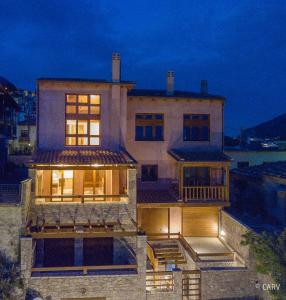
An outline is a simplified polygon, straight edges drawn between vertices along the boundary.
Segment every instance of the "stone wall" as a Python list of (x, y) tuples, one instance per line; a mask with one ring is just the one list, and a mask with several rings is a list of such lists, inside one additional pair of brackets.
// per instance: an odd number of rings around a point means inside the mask
[(19, 255), (19, 237), (25, 224), (27, 216), (30, 200), (30, 196), (31, 180), (26, 180), (21, 183), (21, 199), (20, 203), (1, 203), (0, 206), (0, 250), (4, 251), (8, 256), (14, 260), (17, 260)]
[(67, 276), (51, 276), (31, 277), (32, 255), (32, 238), (21, 238), (21, 268), (23, 277), (25, 278), (26, 286), (41, 293), (44, 299), (56, 300), (60, 300), (63, 298), (77, 298), (100, 297), (106, 297), (107, 300), (122, 300), (127, 298), (131, 300), (141, 300), (146, 299), (145, 282), (146, 284), (146, 236), (137, 236), (137, 246), (136, 250), (137, 260), (137, 274), (121, 274), (103, 275)]
[(0, 250), (5, 252), (8, 256), (14, 260), (18, 259), (19, 249), (19, 237), (22, 223), (21, 220), (21, 207), (17, 205), (5, 204), (0, 204), (0, 237), (1, 235), (0, 244)]
[(202, 296), (202, 300), (219, 299), (225, 299), (229, 298), (233, 299), (237, 297), (237, 298), (248, 297), (253, 297), (258, 296), (259, 292), (256, 287), (257, 276), (255, 272), (251, 272), (246, 269), (244, 270), (230, 269), (228, 270), (209, 270), (201, 272)]
[[(274, 283), (270, 276), (267, 276), (256, 273), (255, 268), (255, 259), (248, 246), (241, 245), (242, 235), (251, 229), (245, 225), (241, 223), (232, 216), (225, 211), (221, 211), (220, 218), (220, 235), (226, 242), (229, 245), (237, 252), (240, 258), (242, 258), (245, 263), (246, 268), (245, 271), (235, 271), (238, 273), (223, 272), (219, 273), (223, 275), (216, 274), (211, 271), (209, 275), (205, 273), (205, 282), (209, 281), (210, 282), (215, 281), (220, 282), (216, 279), (212, 279), (212, 277), (219, 276), (225, 277), (233, 280), (233, 286), (236, 286), (238, 291), (242, 287), (247, 291), (251, 292), (254, 288), (258, 296), (262, 299), (271, 299), (267, 290), (263, 289), (263, 284), (270, 284)], [(218, 286), (213, 283), (213, 287), (215, 290)], [(224, 287), (222, 284), (221, 290), (224, 291)], [(231, 292), (231, 284), (229, 284), (229, 288)], [(209, 284), (206, 284), (207, 289)]]
[(220, 223), (219, 228), (220, 238), (223, 240), (236, 252), (246, 265), (246, 266), (250, 266), (251, 263), (253, 263), (253, 258), (250, 253), (249, 248), (250, 247), (241, 245), (242, 235), (246, 233), (246, 232), (250, 230), (249, 228), (241, 223), (232, 216), (226, 212), (222, 210), (220, 216)]

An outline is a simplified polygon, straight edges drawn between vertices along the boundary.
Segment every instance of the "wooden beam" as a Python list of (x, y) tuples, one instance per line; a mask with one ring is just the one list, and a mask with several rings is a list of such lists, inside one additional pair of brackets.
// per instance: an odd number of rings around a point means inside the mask
[(189, 201), (184, 203), (180, 202), (172, 203), (138, 203), (137, 206), (139, 208), (160, 208), (179, 207), (202, 207), (206, 206), (207, 207), (211, 206), (222, 207), (226, 207), (230, 206), (230, 205), (229, 201), (211, 201), (213, 200), (208, 201), (196, 200), (190, 201), (192, 200)]
[(135, 269), (137, 268), (137, 264), (132, 264), (128, 265), (114, 265), (94, 266), (79, 266), (59, 267), (41, 267), (31, 268), (32, 272), (50, 272), (57, 271), (55, 272), (64, 271), (83, 271), (84, 274), (87, 274), (87, 271), (100, 270), (108, 270), (127, 269)]
[(39, 239), (60, 238), (88, 238), (107, 237), (124, 237), (137, 236), (137, 232), (136, 231), (126, 232), (116, 232), (112, 231), (98, 232), (70, 232), (57, 231), (53, 232), (43, 232), (33, 233), (29, 235), (34, 239)]

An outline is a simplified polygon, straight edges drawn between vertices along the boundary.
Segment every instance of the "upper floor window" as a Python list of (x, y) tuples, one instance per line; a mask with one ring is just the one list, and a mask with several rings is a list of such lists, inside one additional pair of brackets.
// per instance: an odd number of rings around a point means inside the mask
[(184, 141), (209, 141), (210, 139), (210, 115), (208, 114), (184, 114), (183, 127), (183, 137)]
[(142, 165), (141, 170), (141, 181), (157, 181), (158, 179), (158, 165)]
[(83, 95), (67, 94), (66, 97), (66, 115), (65, 124), (66, 128), (65, 135), (65, 144), (69, 146), (91, 146), (100, 144), (100, 95)]
[(164, 115), (162, 114), (136, 114), (135, 127), (135, 140), (138, 141), (162, 141), (164, 133), (163, 134), (164, 128)]

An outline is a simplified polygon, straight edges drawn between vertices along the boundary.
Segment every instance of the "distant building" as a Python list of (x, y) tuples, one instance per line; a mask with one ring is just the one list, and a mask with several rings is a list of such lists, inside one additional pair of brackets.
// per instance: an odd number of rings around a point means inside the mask
[(23, 165), (21, 164), (27, 165), (35, 148), (36, 144), (36, 120), (32, 119), (28, 120), (18, 121), (17, 130), (17, 135), (14, 140), (10, 142), (9, 147), (9, 155), (8, 160), (18, 165)]
[(273, 162), (286, 160), (286, 151), (284, 150), (250, 150), (238, 148), (233, 148), (227, 147), (229, 148), (225, 148), (225, 153), (231, 158), (230, 169), (246, 167), (251, 166), (258, 165), (262, 164), (266, 162)]
[(19, 106), (18, 121), (18, 122), (22, 122), (28, 120), (36, 120), (36, 114), (37, 98), (36, 93), (28, 90), (17, 90), (17, 92), (14, 97)]
[(233, 190), (233, 205), (240, 207), (244, 205), (251, 207), (256, 206), (255, 211), (258, 212), (258, 208), (262, 214), (265, 213), (272, 218), (279, 224), (286, 227), (286, 161), (265, 163), (260, 165), (234, 169), (231, 172), (231, 179)]
[(10, 140), (16, 138), (16, 132), (17, 116), (18, 106), (16, 102), (12, 97), (16, 90), (15, 86), (3, 77), (0, 77), (0, 176), (3, 175), (6, 162), (7, 162), (8, 148), (8, 144)]

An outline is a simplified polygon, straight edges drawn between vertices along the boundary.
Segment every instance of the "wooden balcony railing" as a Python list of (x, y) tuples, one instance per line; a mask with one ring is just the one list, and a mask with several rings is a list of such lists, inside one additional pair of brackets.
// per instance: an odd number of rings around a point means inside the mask
[(173, 272), (171, 271), (165, 271), (161, 272), (147, 272), (146, 275), (146, 291), (149, 292), (172, 292), (174, 289), (174, 283)]
[(36, 195), (35, 198), (35, 202), (36, 204), (49, 203), (81, 203), (112, 202), (124, 202), (128, 201), (128, 195), (126, 194), (121, 194), (117, 195), (54, 195), (42, 196)]
[(147, 247), (146, 252), (147, 250), (147, 255), (153, 268), (153, 270), (157, 271), (158, 267), (158, 259), (156, 257), (154, 250), (148, 242), (147, 243)]
[(137, 269), (137, 265), (135, 264), (131, 264), (127, 265), (113, 265), (93, 266), (77, 266), (57, 267), (34, 267), (32, 268), (32, 272), (44, 272), (42, 273), (49, 272), (58, 272), (77, 271), (82, 272), (83, 275), (87, 275), (89, 271), (108, 270), (112, 271), (117, 270), (132, 270)]
[(228, 201), (228, 191), (227, 186), (190, 186), (188, 187), (183, 187), (183, 200), (187, 202), (188, 201), (212, 201), (210, 200), (219, 201)]

